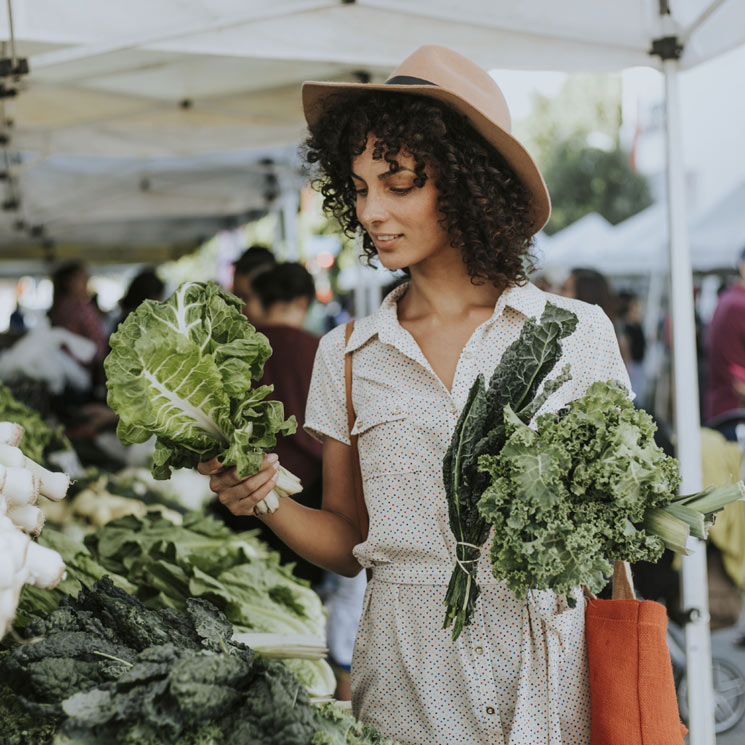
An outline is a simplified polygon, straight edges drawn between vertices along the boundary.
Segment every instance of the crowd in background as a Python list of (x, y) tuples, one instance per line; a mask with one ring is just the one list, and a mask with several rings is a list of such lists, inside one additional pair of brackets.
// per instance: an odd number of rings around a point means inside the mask
[[(276, 450), (282, 464), (301, 478), (305, 490), (296, 498), (308, 507), (320, 507), (322, 491), (321, 445), (301, 428), (319, 336), (305, 330), (307, 316), (316, 294), (313, 278), (301, 263), (279, 262), (268, 248), (256, 245), (245, 250), (235, 263), (231, 291), (244, 302), (243, 311), (250, 322), (269, 339), (273, 351), (259, 383), (274, 386), (272, 397), (283, 402), (287, 416), (294, 415), (300, 425), (295, 436), (280, 438)], [(744, 250), (737, 281), (722, 290), (718, 306), (707, 328), (699, 323), (700, 378), (703, 422), (721, 433), (723, 440), (737, 441), (737, 425), (745, 422), (745, 254)], [(91, 375), (91, 400), (102, 405), (105, 398), (103, 360), (108, 350), (108, 337), (124, 319), (145, 300), (164, 300), (165, 286), (151, 267), (135, 275), (114, 313), (103, 314), (88, 291), (88, 273), (85, 264), (74, 261), (53, 272), (53, 302), (48, 314), (51, 326), (62, 327), (93, 342), (95, 353), (84, 363)], [(669, 412), (656, 412), (651, 388), (660, 382), (649, 375), (648, 343), (643, 326), (642, 302), (635, 292), (620, 287), (616, 292), (603, 273), (576, 266), (557, 288), (537, 276), (534, 280), (543, 289), (600, 306), (613, 323), (636, 401), (658, 420), (658, 444), (672, 455), (675, 447), (668, 434)], [(264, 540), (279, 553), (284, 563), (294, 563), (294, 572), (324, 594), (330, 604), (329, 643), (340, 686), (337, 695), (345, 698), (354, 635), (364, 586), (364, 577), (352, 580), (329, 575), (292, 552), (262, 523), (250, 517), (236, 517), (216, 501), (207, 508), (235, 530), (259, 529)], [(659, 565), (636, 567), (637, 585), (646, 596), (666, 600), (671, 607), (676, 602), (677, 580), (669, 555)], [(745, 576), (728, 577), (720, 556), (710, 555), (710, 563), (722, 576), (709, 578), (713, 585), (724, 577), (724, 590), (739, 601), (745, 585)], [(659, 337), (669, 345), (669, 320), (661, 324)], [(97, 420), (102, 427), (113, 428), (113, 418), (101, 417)], [(14, 320), (17, 328), (24, 328), (20, 312)], [(745, 445), (745, 426), (739, 431)]]
[[(745, 445), (745, 249), (738, 264), (738, 277), (729, 283), (722, 283), (715, 312), (706, 326), (696, 317), (696, 342), (700, 399), (703, 486), (722, 485), (741, 478)], [(670, 394), (670, 316), (662, 320), (659, 330), (660, 341), (666, 348), (666, 375), (649, 375), (648, 345), (642, 322), (642, 309), (639, 297), (626, 289), (615, 292), (608, 279), (596, 270), (578, 267), (571, 270), (558, 288), (553, 288), (544, 280), (540, 280), (544, 289), (600, 306), (613, 323), (637, 405), (647, 410), (657, 423), (656, 443), (672, 456), (676, 453), (670, 425), (672, 419), (670, 399), (655, 394), (651, 387), (661, 385)], [(745, 589), (745, 547), (739, 537), (745, 529), (745, 510), (740, 502), (728, 507), (718, 518), (707, 545), (710, 616), (712, 629), (735, 625), (740, 617)], [(665, 601), (674, 619), (678, 602), (678, 579), (672, 554), (668, 552), (656, 565), (642, 564), (634, 568), (636, 587), (646, 597)], [(732, 463), (741, 465), (732, 473)], [(745, 646), (745, 636), (737, 642)]]

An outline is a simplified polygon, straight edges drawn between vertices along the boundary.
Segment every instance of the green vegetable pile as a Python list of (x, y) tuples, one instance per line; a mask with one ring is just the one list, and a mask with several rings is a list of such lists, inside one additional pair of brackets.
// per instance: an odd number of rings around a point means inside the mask
[(192, 467), (217, 455), (223, 464), (237, 467), (239, 477), (250, 476), (259, 470), (264, 452), (275, 446), (277, 436), (295, 433), (296, 425), (294, 418), (285, 421), (282, 402), (265, 399), (272, 390), (270, 386), (251, 387), (252, 382), (261, 378), (264, 364), (272, 352), (266, 337), (255, 331), (241, 312), (241, 301), (214, 283), (191, 282), (183, 285), (165, 302), (144, 301), (119, 327), (110, 339), (111, 351), (105, 361), (109, 405), (120, 417), (117, 433), (123, 444), (141, 443), (157, 435), (153, 474), (158, 479), (168, 479), (173, 468)]
[[(239, 633), (250, 631), (289, 635), (309, 635), (325, 640), (325, 612), (318, 596), (306, 582), (294, 576), (290, 566), (280, 564), (279, 555), (266, 547), (253, 532), (235, 533), (214, 518), (198, 513), (186, 513), (182, 525), (176, 525), (156, 511), (140, 517), (128, 516), (112, 521), (86, 537), (84, 546), (48, 526), (41, 535), (39, 541), (58, 551), (67, 565), (67, 577), (57, 590), (49, 591), (26, 587), (22, 593), (16, 624), (22, 627), (35, 615), (43, 614), (56, 607), (65, 592), (77, 593), (83, 584), (89, 585), (106, 574), (111, 575), (116, 585), (134, 594), (149, 608), (186, 611), (190, 598), (203, 598), (219, 608)], [(295, 673), (314, 695), (323, 696), (334, 690), (333, 672), (324, 660), (287, 659), (282, 662)]]
[(24, 454), (30, 459), (38, 463), (43, 463), (45, 450), (51, 447), (56, 447), (60, 449), (71, 449), (71, 444), (62, 431), (61, 427), (53, 427), (43, 420), (38, 412), (17, 400), (8, 387), (0, 382), (0, 421), (12, 422), (21, 425), (24, 429), (24, 435), (19, 445)]
[(85, 538), (85, 543), (95, 560), (109, 572), (125, 577), (137, 588), (136, 595), (149, 607), (185, 611), (189, 597), (202, 597), (219, 607), (239, 631), (252, 630), (281, 633), (312, 634), (324, 637), (325, 615), (319, 598), (306, 582), (294, 576), (290, 567), (280, 564), (278, 554), (269, 550), (252, 532), (235, 533), (214, 518), (193, 512), (184, 516), (182, 525), (177, 526), (155, 511), (142, 517), (128, 516), (112, 521)]
[(0, 709), (0, 732), (15, 732), (28, 725), (28, 714), (40, 725), (24, 745), (46, 745), (50, 727), (57, 727), (54, 745), (277, 745), (395, 745), (331, 707), (316, 708), (310, 704), (306, 690), (286, 668), (231, 640), (232, 626), (209, 602), (193, 598), (187, 602), (185, 615), (169, 609), (154, 611), (104, 578), (75, 598), (65, 595), (57, 610), (32, 622), (25, 628), (26, 641), (0, 657), (0, 678), (14, 692), (15, 700), (5, 696)]

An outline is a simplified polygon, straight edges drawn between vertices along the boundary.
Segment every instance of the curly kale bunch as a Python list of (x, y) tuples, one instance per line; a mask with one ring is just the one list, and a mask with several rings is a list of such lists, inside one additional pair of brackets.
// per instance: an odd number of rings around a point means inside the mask
[(489, 475), (490, 482), (478, 505), (481, 516), (497, 528), (490, 554), (494, 576), (504, 580), (520, 599), (531, 589), (551, 589), (573, 600), (572, 589), (584, 584), (596, 593), (606, 585), (614, 560), (658, 561), (666, 542), (649, 528), (648, 513), (672, 503), (679, 482), (677, 461), (663, 453), (654, 442), (655, 423), (647, 413), (635, 408), (622, 384), (611, 381), (594, 383), (583, 396), (561, 411), (537, 417), (537, 429), (531, 429), (507, 406), (505, 410), (506, 441), (497, 455), (483, 455), (478, 463), (481, 471)]

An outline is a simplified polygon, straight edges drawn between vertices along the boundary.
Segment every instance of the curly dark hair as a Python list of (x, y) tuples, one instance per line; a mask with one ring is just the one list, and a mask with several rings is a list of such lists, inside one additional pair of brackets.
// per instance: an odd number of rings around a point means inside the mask
[[(469, 275), (474, 283), (490, 282), (501, 288), (525, 283), (534, 263), (530, 253), (533, 232), (530, 194), (498, 152), (468, 122), (466, 117), (434, 99), (407, 93), (362, 92), (351, 100), (347, 97), (332, 104), (304, 143), (303, 153), (305, 160), (315, 172), (313, 184), (322, 194), (324, 211), (333, 216), (347, 236), (353, 237), (361, 227), (356, 214), (356, 195), (351, 173), (351, 160), (365, 151), (368, 133), (375, 136), (373, 158), (386, 160), (394, 172), (400, 167), (395, 157), (401, 152), (410, 155), (415, 161), (415, 185), (421, 188), (426, 181), (425, 167), (429, 165), (438, 191), (438, 208), (442, 216), (441, 224), (450, 236), (452, 245), (460, 249)], [(377, 252), (371, 239), (363, 230), (363, 247), (369, 263)]]

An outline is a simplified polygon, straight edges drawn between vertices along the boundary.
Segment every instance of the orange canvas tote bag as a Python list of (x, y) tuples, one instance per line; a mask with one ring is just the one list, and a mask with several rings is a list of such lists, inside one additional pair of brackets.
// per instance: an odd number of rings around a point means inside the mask
[(657, 602), (634, 599), (628, 564), (615, 562), (612, 600), (589, 597), (586, 608), (586, 633), (591, 699), (591, 745), (683, 745), (686, 729), (680, 722), (671, 661), (666, 641), (667, 615), (665, 607)]

